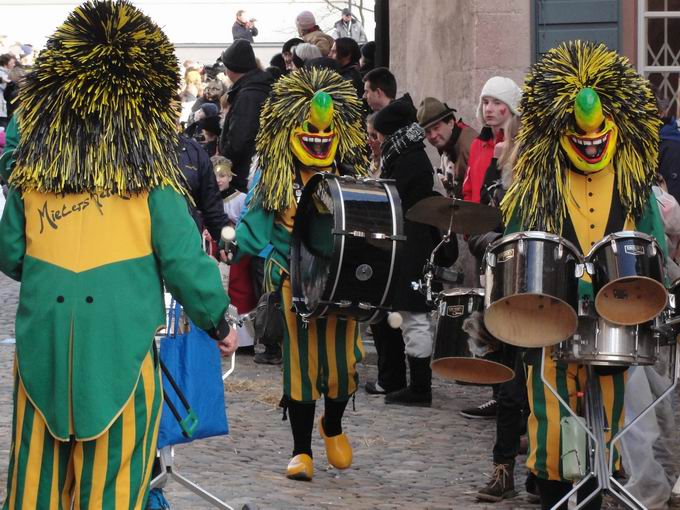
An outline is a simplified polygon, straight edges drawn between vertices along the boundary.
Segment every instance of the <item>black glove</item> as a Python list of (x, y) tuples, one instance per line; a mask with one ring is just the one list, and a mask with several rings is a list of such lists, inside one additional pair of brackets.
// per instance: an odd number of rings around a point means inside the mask
[(215, 328), (211, 328), (211, 329), (207, 331), (208, 335), (216, 341), (220, 341), (227, 337), (230, 331), (230, 327), (228, 321), (223, 316), (220, 321)]

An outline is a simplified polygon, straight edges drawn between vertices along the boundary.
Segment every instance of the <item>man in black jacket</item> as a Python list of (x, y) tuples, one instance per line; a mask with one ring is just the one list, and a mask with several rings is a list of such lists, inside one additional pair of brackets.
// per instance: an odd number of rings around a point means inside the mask
[(245, 10), (238, 10), (236, 13), (236, 20), (232, 27), (233, 40), (243, 39), (251, 43), (253, 42), (253, 38), (258, 35), (258, 30), (254, 25), (255, 19), (247, 19)]
[(225, 213), (211, 162), (207, 152), (195, 141), (183, 135), (179, 136), (179, 165), (188, 185), (188, 189), (195, 203), (195, 207), (191, 207), (191, 213), (199, 229), (206, 228), (213, 239), (219, 240), (222, 227), (227, 225), (228, 219)]
[(232, 161), (234, 177), (229, 188), (246, 193), (249, 171), (252, 157), (255, 153), (255, 139), (258, 131), (260, 110), (271, 89), (272, 79), (270, 75), (258, 68), (251, 44), (243, 39), (238, 39), (222, 53), (222, 61), (226, 68), (226, 74), (233, 84), (228, 93), (230, 108), (225, 120), (219, 144), (221, 154)]
[[(410, 221), (404, 217), (404, 230), (407, 238), (401, 265), (397, 270), (397, 289), (392, 307), (400, 312), (403, 318), (402, 330), (410, 371), (410, 382), (408, 387), (388, 393), (385, 398), (385, 404), (429, 406), (432, 400), (430, 358), (433, 347), (434, 325), (429, 316), (430, 306), (423, 295), (411, 287), (411, 282), (421, 279), (423, 266), (441, 237), (436, 228)], [(407, 95), (392, 102), (377, 113), (374, 119), (374, 127), (382, 144), (381, 178), (394, 179), (400, 198), (404, 216), (409, 209), (421, 200), (433, 195), (434, 171), (425, 150), (424, 142), (425, 136), (424, 131), (416, 121), (416, 109)], [(451, 265), (457, 256), (457, 245), (452, 242), (451, 251)]]

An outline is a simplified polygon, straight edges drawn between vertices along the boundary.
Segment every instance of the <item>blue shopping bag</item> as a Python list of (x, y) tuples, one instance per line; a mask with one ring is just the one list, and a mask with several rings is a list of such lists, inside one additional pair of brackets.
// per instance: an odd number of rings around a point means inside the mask
[(166, 398), (179, 414), (180, 420), (174, 415), (166, 400), (164, 400), (158, 438), (158, 449), (165, 446), (191, 442), (196, 439), (228, 434), (228, 426), (221, 368), (220, 353), (215, 341), (205, 332), (190, 322), (189, 332), (178, 334), (178, 325), (182, 307), (173, 300), (169, 308), (167, 335), (161, 339), (160, 360), (164, 366), (163, 375), (163, 388)]

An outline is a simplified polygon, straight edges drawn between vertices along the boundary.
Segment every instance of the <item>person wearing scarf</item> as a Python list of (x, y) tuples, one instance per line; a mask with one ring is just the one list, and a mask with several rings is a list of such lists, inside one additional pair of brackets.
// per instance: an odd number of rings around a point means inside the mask
[(422, 294), (412, 288), (411, 282), (422, 278), (423, 265), (440, 239), (440, 234), (436, 228), (412, 222), (406, 218), (407, 211), (419, 201), (433, 195), (434, 170), (426, 153), (424, 143), (425, 133), (416, 120), (416, 110), (409, 96), (405, 95), (391, 103), (376, 114), (373, 124), (382, 144), (381, 178), (394, 179), (401, 201), (405, 233), (407, 238), (403, 252), (401, 267), (397, 269), (397, 290), (393, 306), (403, 317), (402, 331), (410, 370), (410, 382), (407, 387), (386, 395), (385, 402), (391, 404), (430, 406), (432, 401), (430, 358), (432, 353), (434, 326), (429, 316), (430, 308)]

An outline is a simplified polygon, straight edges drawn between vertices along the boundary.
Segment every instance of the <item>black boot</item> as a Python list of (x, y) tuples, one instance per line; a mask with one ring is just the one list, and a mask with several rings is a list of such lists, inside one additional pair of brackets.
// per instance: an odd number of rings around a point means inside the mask
[(431, 384), (432, 372), (430, 366), (430, 358), (417, 358), (409, 356), (408, 359), (410, 371), (410, 383), (408, 387), (394, 392), (388, 393), (385, 398), (385, 404), (395, 404), (427, 407), (431, 405), (432, 398), (431, 389)]
[(255, 363), (262, 364), (280, 365), (282, 362), (282, 355), (281, 348), (279, 344), (265, 344), (265, 351), (255, 354), (253, 360)]
[(482, 501), (497, 502), (509, 498), (515, 497), (517, 494), (514, 487), (514, 467), (515, 463), (514, 460), (507, 463), (494, 463), (494, 467), (492, 477), (487, 486), (480, 490), (477, 494), (477, 499)]

